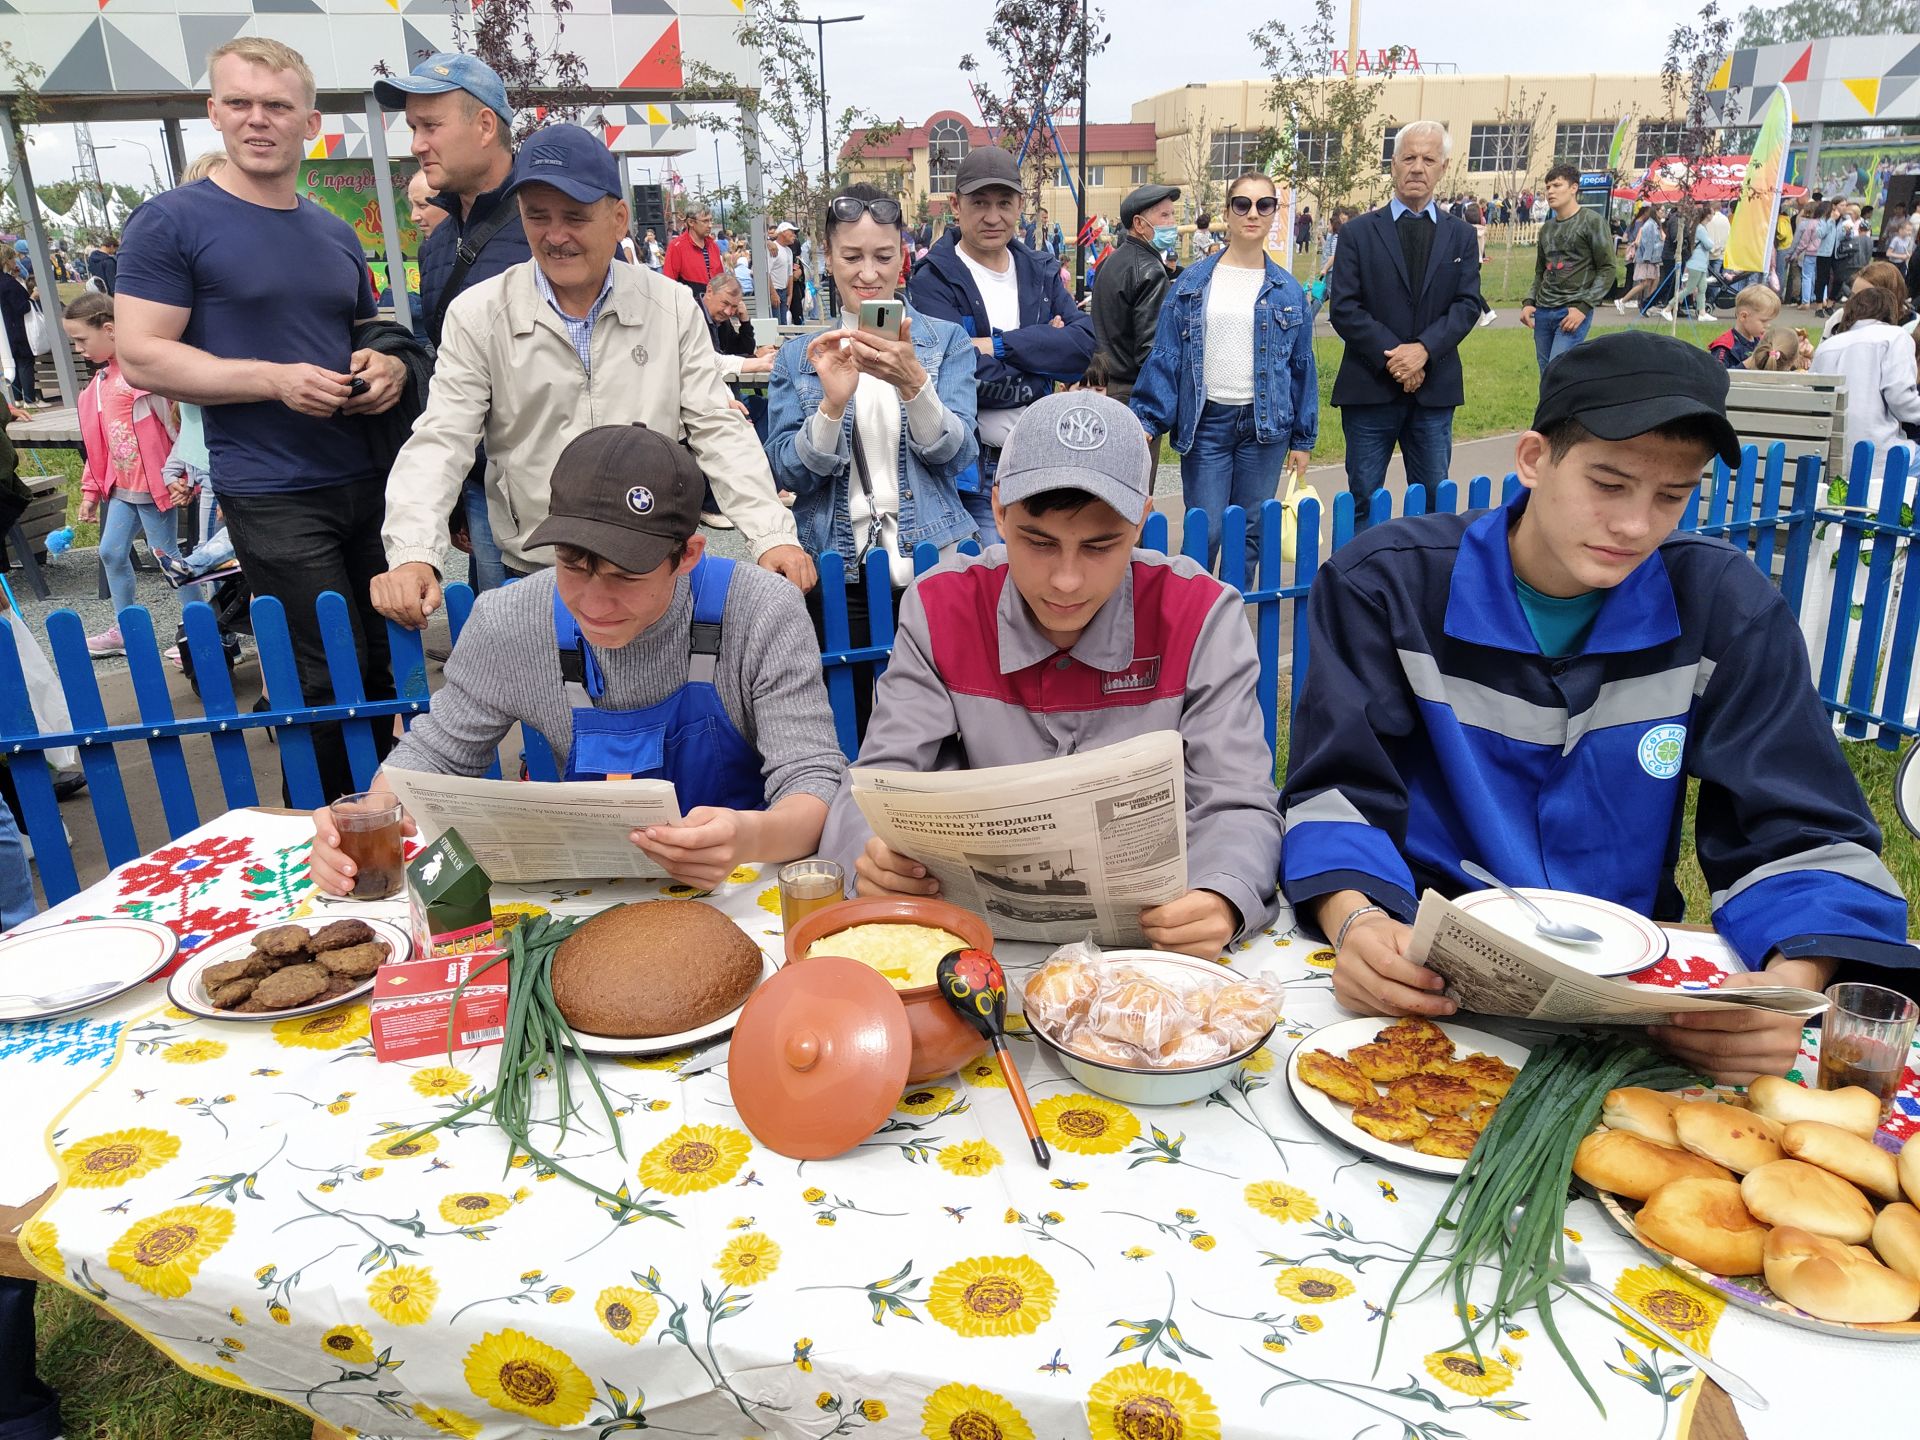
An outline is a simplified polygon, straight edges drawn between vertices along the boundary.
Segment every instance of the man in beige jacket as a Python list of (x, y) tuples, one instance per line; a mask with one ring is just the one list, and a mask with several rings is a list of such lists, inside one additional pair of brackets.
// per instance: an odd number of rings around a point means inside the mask
[(519, 204), (533, 259), (463, 292), (447, 310), (429, 402), (389, 473), (382, 535), (389, 571), (372, 580), (372, 602), (387, 618), (420, 629), (441, 601), (439, 566), (448, 541), (446, 520), (478, 443), (486, 443), (489, 515), (509, 573), (529, 573), (550, 563), (550, 555), (527, 550), (527, 539), (548, 513), (549, 476), (568, 441), (592, 427), (634, 422), (686, 443), (760, 564), (808, 590), (816, 578), (751, 425), (732, 405), (703, 319), (689, 292), (640, 266), (614, 262), (615, 249), (629, 222), (616, 160), (594, 136), (577, 126), (555, 125), (537, 133), (520, 148), (510, 192)]

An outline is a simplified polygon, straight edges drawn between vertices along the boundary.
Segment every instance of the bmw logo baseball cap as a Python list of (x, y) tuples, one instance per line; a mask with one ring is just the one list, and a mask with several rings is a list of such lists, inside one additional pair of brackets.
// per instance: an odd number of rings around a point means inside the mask
[(1152, 464), (1143, 427), (1128, 406), (1099, 393), (1065, 390), (1040, 399), (1023, 412), (1004, 446), (994, 478), (1001, 505), (1010, 505), (1046, 491), (1067, 488), (1082, 490), (1105, 502), (1130, 523), (1142, 520), (1153, 487)]
[(529, 548), (568, 544), (595, 555), (632, 574), (652, 572), (697, 531), (705, 479), (686, 447), (638, 423), (595, 427), (575, 437), (562, 451), (551, 475), (548, 517), (528, 537)]

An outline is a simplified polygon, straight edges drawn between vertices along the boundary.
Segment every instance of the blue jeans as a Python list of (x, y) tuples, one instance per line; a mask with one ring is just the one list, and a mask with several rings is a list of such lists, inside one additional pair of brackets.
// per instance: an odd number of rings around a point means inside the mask
[(1369, 525), (1373, 496), (1384, 488), (1386, 472), (1396, 443), (1400, 448), (1408, 484), (1422, 484), (1431, 500), (1438, 484), (1447, 477), (1451, 459), (1453, 409), (1446, 407), (1423, 407), (1411, 398), (1382, 404), (1344, 406), (1340, 413), (1345, 444), (1348, 487), (1355, 501), (1355, 535)]
[(159, 506), (132, 504), (117, 498), (110, 498), (101, 529), (99, 555), (106, 573), (110, 595), (116, 612), (134, 605), (136, 598), (132, 545), (137, 532), (144, 532), (149, 549), (156, 554), (173, 554), (178, 549), (175, 534), (177, 518), (172, 510), (162, 511)]
[(1814, 303), (1816, 274), (1818, 261), (1817, 256), (1811, 253), (1802, 256), (1800, 262), (1800, 271), (1801, 305), (1810, 306)]
[(1186, 506), (1203, 510), (1207, 517), (1207, 567), (1213, 569), (1220, 553), (1224, 513), (1229, 505), (1238, 505), (1248, 514), (1245, 542), (1246, 575), (1250, 580), (1255, 574), (1260, 505), (1275, 496), (1287, 449), (1285, 441), (1262, 443), (1256, 437), (1253, 404), (1232, 406), (1206, 401), (1196, 424), (1190, 448), (1180, 459), (1182, 488)]
[(505, 583), (506, 575), (501, 551), (492, 533), (484, 482), (469, 479), (463, 486), (462, 497), (471, 549), (469, 560), (469, 583), (476, 595), (487, 590), (498, 588)]
[(983, 548), (1003, 542), (995, 524), (992, 507), (992, 491), (990, 482), (977, 490), (959, 490), (959, 498), (963, 507), (975, 523), (979, 533), (979, 542)]
[(35, 912), (31, 877), (20, 832), (9, 806), (0, 802), (0, 931), (8, 930), (30, 918)]
[(1534, 314), (1534, 334), (1538, 366), (1542, 374), (1554, 358), (1577, 345), (1586, 337), (1592, 321), (1592, 312), (1588, 311), (1576, 330), (1570, 333), (1560, 330), (1560, 326), (1571, 306), (1537, 307)]

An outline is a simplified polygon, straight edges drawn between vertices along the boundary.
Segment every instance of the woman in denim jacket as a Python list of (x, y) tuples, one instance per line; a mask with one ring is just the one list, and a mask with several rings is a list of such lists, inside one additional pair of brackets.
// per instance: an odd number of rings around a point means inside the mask
[[(902, 266), (899, 201), (870, 185), (854, 184), (838, 193), (828, 204), (826, 261), (844, 307), (839, 326), (817, 335), (793, 337), (781, 347), (772, 371), (766, 450), (778, 484), (795, 493), (794, 515), (802, 545), (815, 554), (838, 552), (852, 571), (872, 548), (888, 555), (895, 592), (912, 580), (914, 546), (925, 540), (947, 553), (975, 534), (975, 525), (959, 498), (954, 479), (975, 460), (975, 365), (972, 344), (960, 327), (907, 308), (898, 342), (857, 330), (860, 303), (895, 298)], [(855, 466), (856, 425), (862, 464)]]
[(1173, 282), (1162, 310), (1154, 344), (1129, 401), (1149, 436), (1167, 432), (1180, 459), (1185, 502), (1208, 515), (1208, 567), (1218, 557), (1224, 513), (1231, 503), (1247, 511), (1246, 576), (1253, 578), (1261, 503), (1275, 497), (1282, 468), (1304, 470), (1317, 437), (1318, 388), (1308, 301), (1300, 284), (1265, 255), (1265, 243), (1278, 202), (1273, 181), (1259, 172), (1244, 172), (1229, 187), (1226, 248), (1189, 267)]

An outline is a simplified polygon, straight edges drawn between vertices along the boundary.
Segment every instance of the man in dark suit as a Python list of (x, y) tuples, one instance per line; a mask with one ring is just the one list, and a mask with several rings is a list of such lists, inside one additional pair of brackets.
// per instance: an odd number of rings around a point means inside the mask
[(1356, 531), (1367, 526), (1373, 495), (1384, 487), (1386, 469), (1396, 443), (1400, 447), (1409, 481), (1432, 489), (1448, 475), (1453, 412), (1463, 401), (1462, 369), (1457, 347), (1480, 318), (1478, 245), (1473, 227), (1441, 210), (1434, 193), (1447, 165), (1449, 139), (1439, 123), (1419, 120), (1398, 131), (1392, 162), (1394, 193), (1388, 205), (1351, 219), (1341, 231), (1329, 280), (1329, 318), (1346, 345), (1330, 399), (1341, 414), (1349, 488), (1356, 503)]

